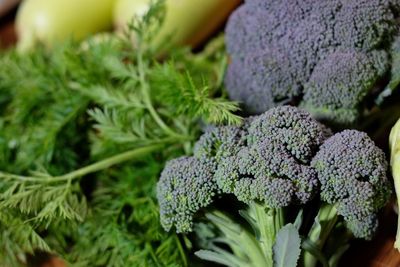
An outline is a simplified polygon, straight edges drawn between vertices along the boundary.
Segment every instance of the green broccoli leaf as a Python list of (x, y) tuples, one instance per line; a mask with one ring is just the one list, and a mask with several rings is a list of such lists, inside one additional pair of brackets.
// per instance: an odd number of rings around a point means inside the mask
[(301, 250), (300, 248), (301, 244), (301, 240), (297, 228), (292, 224), (290, 223), (281, 228), (277, 235), (275, 243), (273, 247), (274, 255), (274, 262), (276, 267), (297, 267), (297, 262), (299, 258)]

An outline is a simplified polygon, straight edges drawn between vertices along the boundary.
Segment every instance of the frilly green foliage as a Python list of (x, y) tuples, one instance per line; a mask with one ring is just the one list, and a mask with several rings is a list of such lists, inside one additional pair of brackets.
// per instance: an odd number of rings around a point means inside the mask
[[(2, 53), (0, 62), (0, 248), (0, 266), (17, 266), (26, 264), (26, 255), (41, 251), (49, 251), (65, 259), (72, 265), (88, 266), (187, 266), (185, 249), (175, 234), (166, 234), (160, 229), (158, 211), (155, 199), (155, 183), (162, 165), (167, 159), (190, 150), (200, 131), (199, 120), (221, 123), (236, 123), (241, 119), (232, 113), (237, 110), (236, 104), (226, 101), (221, 92), (222, 78), (226, 63), (221, 40), (203, 53), (195, 54), (184, 48), (173, 50), (163, 63), (156, 63), (158, 51), (147, 46), (163, 17), (163, 2), (157, 2), (141, 20), (133, 20), (126, 35), (122, 38), (111, 35), (103, 41), (90, 40), (82, 44), (68, 42), (49, 51), (41, 47), (22, 56), (13, 50)], [(168, 96), (160, 92), (170, 88)], [(132, 35), (137, 41), (132, 45)]]

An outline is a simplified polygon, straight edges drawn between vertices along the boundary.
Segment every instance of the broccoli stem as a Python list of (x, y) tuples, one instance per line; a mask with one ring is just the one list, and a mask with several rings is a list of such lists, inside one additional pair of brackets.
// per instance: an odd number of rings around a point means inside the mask
[(258, 240), (267, 261), (266, 266), (273, 266), (273, 253), (272, 249), (275, 239), (277, 232), (281, 229), (284, 224), (283, 213), (282, 209), (273, 209), (255, 202), (252, 202), (249, 206), (250, 213), (253, 217), (255, 221), (257, 230), (259, 235)]
[(222, 212), (216, 211), (211, 212), (205, 215), (221, 232), (224, 235), (215, 239), (229, 246), (230, 252), (215, 246), (210, 250), (201, 250), (195, 253), (199, 257), (206, 260), (215, 262), (229, 266), (238, 267), (257, 267), (274, 266), (273, 253), (273, 247), (277, 233), (283, 227), (284, 223), (283, 210), (270, 208), (264, 204), (254, 202), (250, 202), (247, 210), (239, 212), (247, 220), (252, 227), (254, 232), (252, 232), (246, 227), (236, 222)]
[(258, 240), (254, 236), (254, 235), (240, 224), (237, 223), (222, 212), (218, 211), (213, 211), (205, 216), (223, 233), (223, 237), (217, 239), (220, 241), (224, 240), (224, 241), (231, 249), (233, 253), (223, 251), (222, 249), (215, 248), (212, 250), (201, 250), (195, 253), (199, 257), (203, 259), (227, 265), (228, 266), (233, 266), (237, 267), (246, 266), (258, 267), (271, 266), (266, 258)]
[[(322, 250), (331, 232), (335, 226), (338, 218), (337, 210), (335, 205), (325, 204), (321, 206), (321, 207), (313, 225), (310, 230), (308, 236), (307, 242), (312, 243), (314, 248), (318, 251)], [(303, 261), (303, 267), (315, 267), (320, 260), (324, 266), (328, 266), (326, 259), (322, 259), (314, 253), (305, 249)]]

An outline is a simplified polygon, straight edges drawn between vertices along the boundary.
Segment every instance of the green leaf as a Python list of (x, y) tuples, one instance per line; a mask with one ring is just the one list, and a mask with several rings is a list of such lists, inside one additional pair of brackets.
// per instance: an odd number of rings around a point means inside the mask
[(310, 233), (310, 239), (313, 240), (318, 240), (320, 237), (322, 228), (320, 219), (321, 211), (320, 209), (317, 215), (314, 219), (314, 222), (311, 229)]
[(152, 83), (154, 88), (158, 88), (158, 92), (169, 105), (173, 108), (172, 112), (178, 115), (185, 114), (203, 119), (210, 123), (217, 124), (227, 123), (235, 126), (241, 122), (241, 117), (235, 114), (239, 109), (238, 104), (221, 97), (215, 98), (213, 94), (212, 82), (205, 77), (198, 79), (187, 70), (183, 73), (172, 63), (160, 65), (156, 67), (152, 74)]
[(247, 210), (239, 210), (239, 214), (246, 220), (251, 227), (255, 235), (258, 240), (260, 239), (260, 229), (258, 228), (256, 220), (251, 216)]
[(324, 255), (315, 243), (309, 239), (305, 239), (302, 244), (302, 248), (314, 257), (321, 263), (323, 267), (328, 267), (330, 266), (325, 256)]
[(228, 266), (235, 267), (240, 267), (242, 262), (239, 260), (233, 255), (229, 253), (223, 251), (217, 252), (206, 250), (200, 250), (196, 252), (195, 251), (195, 255), (200, 258), (204, 260), (205, 260), (221, 264)]
[(274, 266), (279, 267), (296, 267), (300, 254), (301, 250), (300, 248), (301, 244), (301, 240), (297, 228), (292, 224), (288, 224), (281, 228), (277, 235), (275, 243), (273, 247), (274, 257)]
[(337, 267), (339, 263), (339, 261), (345, 252), (349, 249), (350, 245), (348, 244), (344, 244), (343, 246), (339, 247), (335, 253), (331, 256), (329, 260), (329, 264), (326, 266), (333, 267)]
[(300, 230), (300, 228), (302, 224), (303, 220), (303, 210), (301, 209), (298, 214), (295, 220), (294, 225), (299, 232)]
[(22, 219), (18, 218), (18, 212), (13, 209), (2, 209), (0, 212), (0, 266), (26, 266), (26, 256), (23, 254), (27, 252), (32, 254), (38, 250), (50, 252), (50, 248), (43, 238), (38, 234), (37, 229), (33, 228), (28, 222), (24, 222)]

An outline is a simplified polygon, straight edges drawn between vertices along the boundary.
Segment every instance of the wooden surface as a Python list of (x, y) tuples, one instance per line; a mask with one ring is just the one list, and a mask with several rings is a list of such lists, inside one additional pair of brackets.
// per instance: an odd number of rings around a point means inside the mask
[(375, 238), (371, 241), (365, 241), (357, 240), (353, 241), (352, 245), (345, 255), (343, 257), (339, 266), (344, 267), (400, 267), (400, 254), (397, 250), (393, 248), (396, 233), (397, 221), (397, 214), (393, 211), (393, 207), (390, 203), (385, 209), (380, 218), (380, 224), (378, 232)]
[[(391, 206), (388, 206), (383, 213), (380, 221), (381, 223), (377, 237), (372, 241), (368, 242), (364, 241), (354, 241), (350, 249), (344, 255), (339, 266), (346, 267), (400, 267), (400, 253), (395, 250), (393, 246), (396, 230), (397, 220), (397, 216), (394, 212)], [(10, 46), (16, 42), (16, 35), (14, 30), (12, 20), (13, 16), (12, 14), (0, 19), (0, 47), (5, 48)], [(45, 263), (31, 265), (35, 267), (41, 266), (44, 267), (64, 267), (64, 263), (56, 258), (53, 258)]]
[(9, 13), (10, 11), (11, 10), (15, 8), (15, 6), (17, 6), (20, 1), (18, 0), (0, 0), (0, 18)]
[(15, 31), (13, 22), (14, 20), (16, 10), (14, 9), (10, 11), (6, 14), (3, 13), (0, 17), (0, 48), (6, 48), (11, 46), (15, 43), (17, 39)]
[(0, 29), (0, 47), (2, 48), (6, 48), (12, 46), (16, 41), (16, 36), (12, 22), (6, 22)]

